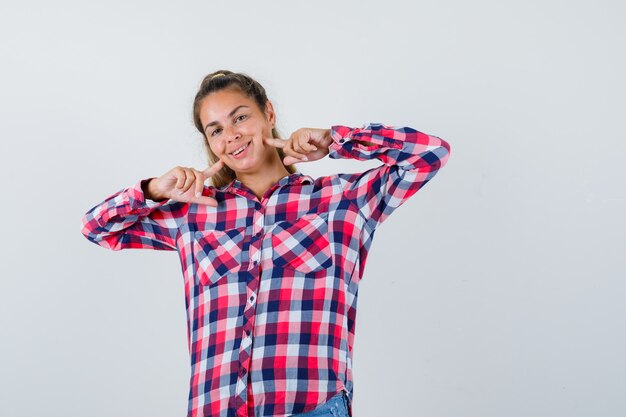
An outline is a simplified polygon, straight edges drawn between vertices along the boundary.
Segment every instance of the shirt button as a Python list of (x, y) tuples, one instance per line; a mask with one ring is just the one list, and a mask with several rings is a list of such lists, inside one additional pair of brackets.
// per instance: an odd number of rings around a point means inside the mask
[(344, 143), (345, 141), (345, 139), (341, 138), (343, 139), (339, 139), (339, 143)]
[(253, 304), (255, 300), (255, 296), (253, 294), (249, 299), (251, 304)]
[(257, 266), (258, 265), (258, 261), (256, 260), (254, 260), (253, 263), (254, 266)]

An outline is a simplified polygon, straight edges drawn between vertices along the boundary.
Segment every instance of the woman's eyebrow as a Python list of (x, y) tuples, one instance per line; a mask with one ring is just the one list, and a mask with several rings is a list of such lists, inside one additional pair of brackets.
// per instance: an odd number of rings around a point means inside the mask
[[(234, 113), (238, 110), (243, 107), (248, 107), (250, 106), (243, 105), (239, 105), (229, 113), (228, 117), (232, 117)], [(208, 123), (204, 128), (205, 131), (210, 126), (214, 125), (218, 123), (218, 121), (215, 121)]]

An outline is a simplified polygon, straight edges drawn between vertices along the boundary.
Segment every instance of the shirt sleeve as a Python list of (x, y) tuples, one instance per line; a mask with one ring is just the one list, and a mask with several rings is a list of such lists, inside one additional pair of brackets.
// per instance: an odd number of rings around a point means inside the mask
[(107, 249), (118, 250), (130, 248), (164, 250), (177, 250), (176, 242), (179, 232), (179, 224), (184, 215), (188, 205), (174, 200), (166, 200), (158, 202), (146, 198), (141, 185), (152, 178), (141, 179), (131, 187), (122, 189), (108, 197), (85, 213), (82, 219), (82, 234), (90, 241)]
[[(334, 159), (345, 158), (364, 160), (379, 159), (384, 165), (357, 174), (342, 174), (344, 181), (344, 196), (354, 202), (372, 231), (383, 222), (392, 212), (431, 180), (446, 163), (450, 153), (450, 145), (439, 137), (420, 132), (409, 127), (400, 127), (386, 126), (380, 123), (371, 123), (360, 128), (352, 128), (340, 125), (331, 126), (332, 141), (329, 147), (329, 157)], [(365, 144), (361, 142), (369, 142), (372, 144)]]

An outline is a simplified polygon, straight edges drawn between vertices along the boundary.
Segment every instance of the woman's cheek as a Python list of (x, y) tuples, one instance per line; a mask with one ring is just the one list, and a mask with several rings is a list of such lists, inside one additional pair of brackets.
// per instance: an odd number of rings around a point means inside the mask
[(220, 155), (224, 154), (225, 150), (225, 148), (222, 143), (215, 144), (217, 143), (214, 143), (210, 145), (211, 149), (215, 155)]

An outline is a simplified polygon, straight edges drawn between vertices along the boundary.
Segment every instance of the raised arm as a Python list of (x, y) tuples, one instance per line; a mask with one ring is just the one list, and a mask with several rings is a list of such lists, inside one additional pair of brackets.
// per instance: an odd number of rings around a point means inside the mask
[(105, 248), (113, 250), (119, 250), (129, 248), (137, 248), (161, 250), (176, 250), (176, 242), (179, 231), (179, 225), (186, 213), (188, 205), (168, 199), (161, 201), (154, 201), (146, 198), (144, 191), (148, 182), (151, 178), (140, 180), (132, 186), (122, 189), (108, 197), (85, 213), (82, 219), (82, 225), (81, 232), (88, 240)]
[[(104, 201), (93, 207), (83, 216), (81, 233), (90, 241), (106, 248), (114, 250), (129, 248), (142, 248), (162, 250), (177, 250), (176, 243), (181, 223), (185, 221), (189, 205), (184, 203), (193, 203), (217, 206), (218, 202), (213, 196), (215, 188), (209, 187), (209, 193), (205, 193), (204, 181), (216, 173), (224, 166), (222, 161), (218, 160), (214, 164), (202, 171), (189, 167), (176, 166), (158, 178), (149, 178), (140, 180), (131, 187), (122, 189), (108, 197)], [(151, 200), (148, 196), (157, 200)]]
[(340, 174), (340, 178), (345, 182), (344, 195), (355, 203), (370, 229), (373, 230), (383, 222), (392, 212), (431, 180), (446, 163), (450, 154), (450, 145), (439, 137), (420, 132), (409, 127), (398, 127), (388, 126), (378, 123), (371, 123), (360, 128), (352, 128), (340, 125), (332, 126), (330, 130), (332, 141), (328, 147), (329, 157), (334, 159), (345, 158), (361, 160), (379, 159), (384, 165), (357, 174)]

